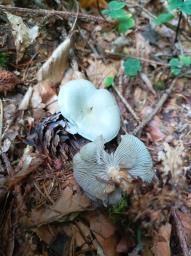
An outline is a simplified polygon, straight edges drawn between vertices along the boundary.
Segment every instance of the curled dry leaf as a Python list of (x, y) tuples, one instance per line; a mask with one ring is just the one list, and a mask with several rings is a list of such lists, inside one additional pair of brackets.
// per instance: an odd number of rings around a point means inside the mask
[(12, 14), (8, 12), (6, 12), (7, 17), (12, 28), (12, 32), (15, 42), (15, 44), (17, 52), (17, 57), (16, 62), (18, 63), (22, 58), (26, 49), (30, 45), (34, 42), (38, 35), (38, 26), (34, 26), (31, 28), (27, 27), (22, 18), (18, 16)]
[(57, 110), (57, 96), (56, 92), (55, 87), (56, 86), (62, 81), (64, 73), (68, 64), (68, 55), (70, 47), (71, 41), (70, 37), (66, 38), (64, 42), (62, 43), (57, 47), (49, 58), (43, 65), (40, 69), (37, 74), (38, 84), (34, 86), (31, 100), (31, 104), (33, 108), (40, 108), (47, 107), (49, 112), (53, 115)]
[(46, 80), (48, 80), (50, 84), (51, 85), (55, 85), (59, 83), (60, 83), (63, 78), (64, 73), (68, 64), (68, 55), (70, 47), (71, 41), (72, 40), (68, 37), (67, 37), (64, 42), (63, 42), (54, 50), (52, 54), (49, 58), (43, 65), (40, 69), (37, 74), (37, 78), (39, 82)]
[(10, 91), (14, 90), (14, 89), (20, 82), (20, 81), (14, 73), (4, 70), (0, 70), (0, 93), (6, 93)]

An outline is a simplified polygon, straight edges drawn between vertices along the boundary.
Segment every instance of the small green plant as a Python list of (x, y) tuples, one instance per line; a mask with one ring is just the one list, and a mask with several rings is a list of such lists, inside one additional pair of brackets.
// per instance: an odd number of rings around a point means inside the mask
[(184, 0), (186, 1), (180, 0), (168, 0), (167, 11), (167, 12), (161, 14), (153, 21), (158, 25), (160, 25), (165, 23), (173, 19), (174, 17), (174, 15), (170, 12), (175, 10), (181, 13), (181, 12), (188, 15), (191, 15), (191, 0)]
[(126, 7), (126, 3), (118, 1), (112, 1), (108, 3), (108, 9), (106, 9), (102, 11), (102, 14), (106, 15), (110, 17), (114, 20), (118, 21), (118, 30), (120, 33), (124, 33), (128, 31), (131, 28), (135, 26), (135, 22), (133, 18), (131, 13), (127, 12), (124, 8)]
[(156, 25), (160, 25), (165, 23), (173, 19), (174, 17), (174, 15), (173, 15), (169, 12), (165, 13), (163, 13), (158, 16), (154, 21)]
[(109, 76), (105, 78), (104, 81), (105, 88), (109, 88), (113, 86), (114, 84), (114, 77), (113, 76)]
[(7, 67), (8, 59), (7, 55), (4, 53), (0, 53), (0, 67), (2, 68), (6, 68)]
[(131, 77), (135, 76), (141, 71), (142, 67), (141, 63), (138, 59), (130, 57), (128, 57), (124, 62), (123, 67), (124, 65), (124, 71), (126, 75)]
[(187, 56), (184, 56), (182, 55), (177, 58), (172, 58), (169, 62), (169, 63), (171, 70), (172, 74), (174, 74), (176, 76), (180, 75), (183, 70), (187, 68), (190, 68), (191, 66), (191, 57)]

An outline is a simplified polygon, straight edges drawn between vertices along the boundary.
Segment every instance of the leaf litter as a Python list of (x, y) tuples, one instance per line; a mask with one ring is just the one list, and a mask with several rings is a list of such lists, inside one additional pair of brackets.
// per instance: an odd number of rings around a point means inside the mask
[[(191, 245), (191, 195), (190, 190), (191, 178), (190, 173), (191, 117), (190, 113), (191, 91), (188, 77), (179, 78), (165, 103), (146, 126), (139, 135), (151, 152), (157, 177), (150, 186), (133, 180), (126, 199), (127, 204), (114, 207), (104, 208), (91, 202), (75, 182), (72, 172), (72, 158), (87, 141), (78, 135), (72, 135), (67, 132), (67, 123), (57, 111), (57, 97), (60, 84), (64, 85), (69, 80), (81, 77), (88, 79), (98, 87), (104, 88), (105, 77), (114, 77), (114, 82), (110, 88), (120, 107), (122, 119), (122, 128), (120, 135), (126, 131), (130, 133), (151, 113), (165, 91), (172, 82), (167, 63), (169, 58), (174, 56), (178, 49), (172, 42), (175, 32), (167, 26), (151, 27), (149, 21), (153, 12), (156, 16), (162, 6), (151, 1), (141, 1), (142, 12), (136, 6), (140, 1), (133, 1), (132, 10), (136, 19), (136, 27), (123, 36), (119, 35), (113, 25), (104, 20), (100, 25), (94, 22), (78, 21), (72, 36), (70, 30), (73, 26), (73, 18), (63, 19), (59, 16), (47, 18), (29, 14), (27, 17), (21, 13), (7, 12), (8, 20), (2, 20), (0, 25), (4, 27), (1, 45), (3, 52), (8, 54), (8, 65), (0, 69), (0, 91), (2, 95), (2, 128), (0, 168), (0, 218), (1, 240), (0, 251), (7, 255), (103, 255), (107, 256), (118, 255), (188, 255)], [(133, 57), (141, 60), (143, 69), (136, 77), (125, 77), (122, 63), (128, 57)], [(99, 8), (106, 8), (107, 2), (102, 0), (97, 7), (97, 1), (79, 1), (84, 14), (99, 15)], [(55, 10), (77, 12), (68, 1), (53, 1)], [(190, 42), (180, 34), (183, 50), (188, 54)], [(117, 138), (106, 146), (109, 152), (117, 147)], [(33, 4), (25, 3), (23, 7), (37, 9), (37, 0)], [(43, 1), (43, 8), (48, 9), (53, 8), (49, 1)], [(128, 104), (139, 118), (136, 121), (128, 106)], [(14, 17), (18, 22), (17, 26), (11, 21)], [(11, 5), (15, 1), (7, 1)]]

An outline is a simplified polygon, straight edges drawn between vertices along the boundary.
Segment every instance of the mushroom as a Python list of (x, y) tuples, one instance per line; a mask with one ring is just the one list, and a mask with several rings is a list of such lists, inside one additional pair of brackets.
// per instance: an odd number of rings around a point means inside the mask
[(102, 135), (105, 142), (112, 140), (118, 134), (120, 127), (120, 111), (115, 99), (109, 91), (105, 89), (96, 89), (94, 85), (88, 80), (79, 79), (70, 81), (63, 86), (62, 86), (58, 95), (58, 105), (61, 113), (69, 122), (69, 129), (71, 133), (77, 133), (90, 141), (94, 141), (98, 136)]
[(89, 143), (82, 147), (80, 151), (74, 156), (73, 160), (73, 164), (74, 176), (77, 182), (82, 188), (89, 197), (95, 201), (99, 199), (103, 202), (104, 205), (117, 203), (121, 197), (122, 191), (124, 188), (124, 183), (121, 183), (125, 176), (133, 178), (140, 178), (146, 182), (151, 182), (154, 176), (153, 165), (151, 157), (149, 152), (143, 142), (139, 140), (139, 139), (132, 135), (127, 134), (122, 136), (122, 140), (114, 153), (108, 154), (104, 149), (104, 141), (102, 137), (100, 137), (94, 142)]

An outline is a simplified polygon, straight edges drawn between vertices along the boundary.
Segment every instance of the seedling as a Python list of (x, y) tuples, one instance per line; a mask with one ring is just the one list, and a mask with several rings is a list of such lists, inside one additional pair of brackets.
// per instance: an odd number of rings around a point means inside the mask
[(135, 76), (141, 71), (142, 67), (141, 62), (137, 59), (136, 58), (128, 57), (124, 62), (123, 67), (124, 65), (124, 71), (127, 76), (133, 77)]
[(116, 20), (118, 23), (118, 30), (120, 33), (124, 33), (128, 31), (129, 29), (134, 27), (135, 26), (135, 22), (133, 18), (131, 13), (126, 11), (125, 9), (126, 5), (126, 3), (118, 1), (112, 1), (108, 3), (108, 9), (103, 10), (102, 13), (103, 14), (108, 16), (114, 20)]
[(187, 68), (191, 67), (191, 57), (187, 56), (183, 56), (183, 55), (176, 58), (172, 58), (169, 62), (169, 63), (171, 70), (172, 74), (174, 74), (176, 76), (180, 75), (183, 70), (183, 69), (187, 69)]

